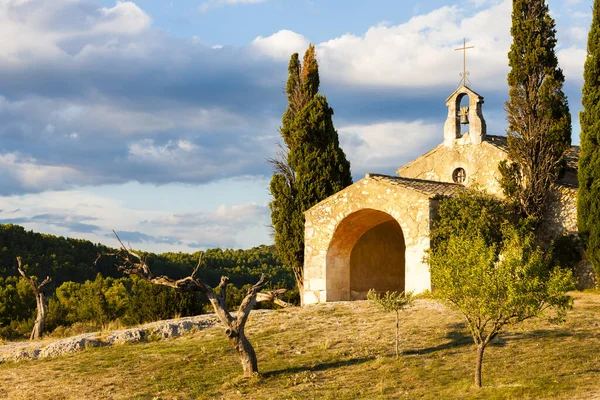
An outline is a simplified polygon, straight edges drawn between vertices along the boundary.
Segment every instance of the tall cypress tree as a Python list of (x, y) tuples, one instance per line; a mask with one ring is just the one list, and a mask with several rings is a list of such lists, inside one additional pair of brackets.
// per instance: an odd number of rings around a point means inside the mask
[(535, 217), (541, 217), (545, 209), (551, 187), (561, 171), (565, 151), (571, 146), (571, 119), (567, 100), (562, 90), (564, 76), (555, 53), (556, 39), (555, 23), (544, 0), (513, 0), (512, 24), (511, 31), (513, 42), (508, 56), (511, 69), (508, 75), (509, 92), (510, 100), (506, 103), (508, 130), (509, 157), (514, 164), (510, 168), (505, 164), (501, 169), (505, 193), (514, 200), (522, 214)]
[(270, 190), (273, 199), (270, 204), (272, 222), (276, 247), (283, 263), (294, 272), (298, 287), (302, 292), (303, 282), (304, 244), (304, 212), (317, 203), (352, 183), (350, 164), (339, 144), (338, 135), (332, 122), (333, 109), (329, 106), (325, 97), (319, 93), (319, 74), (314, 45), (310, 45), (301, 64), (297, 53), (292, 55), (288, 69), (289, 75), (286, 87), (288, 106), (282, 118), (281, 134), (285, 143), (277, 158), (269, 160), (274, 165), (274, 174), (271, 181)]
[(588, 38), (587, 49), (587, 57), (584, 68), (584, 85), (582, 91), (582, 98), (583, 110), (580, 114), (581, 132), (580, 142), (581, 146), (581, 153), (579, 161), (578, 177), (579, 181), (578, 200), (578, 226), (585, 246), (588, 259), (592, 262), (598, 276), (600, 276), (600, 0), (595, 0), (593, 10), (593, 19)]

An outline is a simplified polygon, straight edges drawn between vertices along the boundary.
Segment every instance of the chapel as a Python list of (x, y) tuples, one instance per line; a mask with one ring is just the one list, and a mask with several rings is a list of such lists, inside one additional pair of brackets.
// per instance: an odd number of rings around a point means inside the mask
[[(364, 299), (369, 288), (379, 291), (413, 291), (417, 294), (431, 289), (429, 267), (423, 260), (430, 243), (429, 235), (439, 202), (443, 198), (452, 196), (467, 187), (475, 185), (491, 194), (502, 196), (498, 163), (508, 158), (507, 137), (487, 134), (483, 110), (484, 98), (469, 88), (465, 81), (446, 101), (448, 113), (444, 126), (443, 142), (428, 152), (398, 169), (395, 176), (370, 173), (359, 181), (315, 205), (305, 213), (305, 251), (303, 304)], [(546, 230), (555, 236), (576, 234), (577, 230), (576, 207), (578, 146), (572, 146), (566, 155), (566, 172), (554, 189), (545, 222)]]

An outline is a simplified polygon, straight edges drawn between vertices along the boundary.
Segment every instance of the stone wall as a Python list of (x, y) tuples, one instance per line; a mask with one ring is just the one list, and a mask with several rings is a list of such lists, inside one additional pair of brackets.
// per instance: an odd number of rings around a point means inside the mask
[(305, 213), (305, 259), (303, 304), (307, 304), (330, 301), (350, 300), (350, 258), (352, 250), (362, 235), (377, 226), (390, 221), (396, 221), (401, 229), (406, 250), (405, 257), (405, 289), (420, 292), (430, 289), (430, 278), (428, 265), (423, 262), (423, 257), (429, 246), (430, 214), (432, 200), (427, 195), (404, 187), (392, 185), (371, 177), (367, 177), (318, 204)]
[(543, 225), (548, 236), (553, 238), (565, 235), (577, 234), (578, 230), (577, 225), (577, 190), (575, 187), (556, 185), (551, 195), (549, 205), (545, 215)]
[(441, 144), (429, 152), (397, 170), (397, 174), (403, 177), (430, 180), (441, 182), (453, 182), (452, 174), (456, 168), (463, 168), (466, 172), (465, 186), (477, 185), (491, 194), (501, 195), (502, 191), (498, 182), (500, 174), (497, 168), (498, 164), (507, 157), (505, 151), (485, 141), (480, 144), (467, 144), (450, 147)]

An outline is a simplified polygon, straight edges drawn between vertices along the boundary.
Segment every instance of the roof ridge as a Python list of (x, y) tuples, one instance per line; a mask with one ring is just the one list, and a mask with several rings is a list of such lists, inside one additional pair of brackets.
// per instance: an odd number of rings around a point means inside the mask
[(439, 185), (437, 184), (445, 185), (461, 187), (464, 187), (464, 185), (456, 183), (450, 182), (437, 181), (415, 178), (410, 178), (393, 175), (389, 175), (376, 173), (367, 173), (366, 176), (367, 177), (375, 178), (376, 177), (388, 178), (396, 180), (411, 182), (417, 182), (421, 183)]

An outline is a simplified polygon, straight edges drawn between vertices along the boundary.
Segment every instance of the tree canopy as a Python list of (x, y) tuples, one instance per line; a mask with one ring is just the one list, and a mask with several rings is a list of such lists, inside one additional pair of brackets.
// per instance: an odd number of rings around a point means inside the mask
[[(11, 338), (24, 336), (31, 331), (35, 318), (36, 298), (30, 284), (23, 278), (18, 276), (16, 256), (22, 255), (24, 272), (39, 278), (49, 276), (53, 279), (48, 292), (48, 313), (46, 325), (49, 330), (69, 330), (71, 326), (84, 325), (91, 329), (95, 329), (115, 319), (127, 325), (180, 316), (196, 315), (203, 312), (208, 301), (198, 294), (178, 293), (169, 288), (155, 286), (138, 279), (125, 279), (110, 259), (106, 258), (94, 263), (99, 253), (110, 253), (114, 250), (100, 244), (94, 244), (88, 241), (41, 234), (26, 230), (20, 226), (7, 224), (0, 227), (0, 337)], [(212, 249), (204, 251), (203, 266), (197, 275), (215, 287), (223, 274), (230, 277), (226, 300), (229, 306), (238, 305), (245, 295), (245, 291), (264, 274), (271, 288), (290, 288), (294, 286), (294, 277), (283, 266), (273, 246), (262, 245), (248, 250)], [(140, 252), (158, 275), (168, 275), (179, 279), (188, 275), (198, 263), (199, 253), (169, 253), (159, 254)], [(287, 301), (297, 301), (297, 293), (293, 292), (286, 297)]]
[(286, 87), (288, 106), (283, 116), (280, 132), (284, 142), (277, 157), (270, 160), (274, 167), (274, 173), (270, 185), (272, 200), (270, 204), (275, 243), (283, 264), (293, 271), (299, 288), (302, 286), (302, 274), (304, 259), (304, 212), (317, 203), (352, 183), (350, 164), (339, 144), (338, 135), (332, 122), (333, 109), (329, 106), (325, 97), (319, 93), (319, 74), (314, 45), (310, 45), (301, 64), (298, 53), (292, 54), (288, 68), (289, 75)]
[[(571, 300), (565, 293), (574, 287), (570, 270), (551, 267), (553, 262), (551, 253), (543, 251), (535, 245), (535, 236), (511, 220), (502, 203), (480, 192), (467, 191), (455, 198), (443, 200), (439, 212), (439, 220), (432, 231), (433, 244), (428, 256), (434, 296), (460, 311), (464, 316), (477, 349), (475, 385), (481, 387), (483, 355), (485, 348), (505, 327), (537, 316), (549, 307), (557, 310), (559, 320), (571, 305)], [(455, 211), (464, 210), (457, 218)]]
[(540, 217), (544, 212), (552, 184), (561, 172), (564, 154), (571, 144), (571, 119), (567, 100), (562, 88), (564, 81), (564, 76), (555, 53), (556, 41), (555, 21), (551, 16), (545, 0), (514, 0), (513, 5), (511, 33), (513, 40), (509, 54), (510, 71), (508, 75), (509, 93), (510, 100), (505, 105), (507, 113), (509, 157), (512, 165), (504, 163), (500, 168), (503, 178), (501, 183), (508, 197), (513, 199), (520, 212), (527, 216)]
[(586, 249), (587, 258), (592, 262), (598, 276), (600, 276), (600, 0), (595, 0), (593, 8), (593, 19), (588, 37), (587, 50), (587, 56), (584, 67), (584, 83), (582, 91), (582, 98), (583, 110), (580, 114), (581, 132), (581, 152), (579, 160), (578, 178), (579, 182), (578, 199), (578, 228)]

